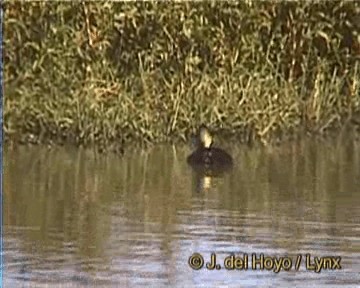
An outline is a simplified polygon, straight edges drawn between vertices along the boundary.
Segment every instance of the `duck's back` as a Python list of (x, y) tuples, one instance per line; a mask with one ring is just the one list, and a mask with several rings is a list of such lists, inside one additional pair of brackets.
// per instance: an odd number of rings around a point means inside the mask
[(229, 167), (233, 164), (231, 156), (228, 154), (223, 150), (219, 148), (199, 148), (187, 158), (189, 164), (193, 166), (199, 167), (201, 166), (214, 169), (220, 169)]

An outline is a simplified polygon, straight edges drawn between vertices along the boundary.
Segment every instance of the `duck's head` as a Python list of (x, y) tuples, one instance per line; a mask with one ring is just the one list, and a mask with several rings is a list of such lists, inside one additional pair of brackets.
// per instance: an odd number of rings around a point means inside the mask
[(199, 130), (199, 136), (201, 144), (204, 148), (210, 148), (213, 142), (213, 139), (208, 129), (205, 125), (202, 125)]

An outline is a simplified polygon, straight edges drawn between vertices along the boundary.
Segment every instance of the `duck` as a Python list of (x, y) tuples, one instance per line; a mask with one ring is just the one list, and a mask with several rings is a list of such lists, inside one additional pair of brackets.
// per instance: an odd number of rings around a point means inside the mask
[(231, 156), (225, 151), (219, 148), (213, 146), (213, 138), (209, 130), (206, 125), (201, 125), (198, 132), (197, 139), (197, 148), (192, 154), (188, 156), (187, 160), (188, 164), (198, 171), (203, 172), (208, 175), (220, 173), (230, 169), (233, 165), (233, 160)]

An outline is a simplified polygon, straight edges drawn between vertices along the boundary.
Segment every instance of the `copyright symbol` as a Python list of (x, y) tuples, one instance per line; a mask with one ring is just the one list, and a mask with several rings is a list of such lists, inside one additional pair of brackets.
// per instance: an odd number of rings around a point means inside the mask
[(198, 270), (202, 268), (204, 264), (204, 260), (202, 256), (198, 253), (195, 253), (189, 257), (188, 263), (191, 268), (195, 270)]

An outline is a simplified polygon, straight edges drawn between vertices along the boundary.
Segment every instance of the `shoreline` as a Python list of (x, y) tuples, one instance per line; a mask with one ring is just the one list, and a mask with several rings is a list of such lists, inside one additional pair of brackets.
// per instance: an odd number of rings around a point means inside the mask
[[(212, 129), (216, 142), (216, 146), (221, 146), (225, 143), (230, 146), (236, 143), (248, 147), (275, 147), (285, 145), (292, 142), (298, 143), (307, 139), (312, 139), (315, 141), (326, 141), (330, 143), (344, 137), (354, 141), (360, 141), (360, 123), (348, 123), (338, 127), (323, 132), (313, 131), (305, 131), (303, 126), (294, 132), (288, 133), (281, 133), (281, 135), (275, 135), (265, 140), (260, 137), (248, 139), (250, 134), (245, 132), (239, 133), (224, 130), (218, 131)], [(165, 141), (153, 142), (144, 142), (133, 140), (127, 142), (114, 140), (105, 144), (100, 142), (78, 143), (73, 139), (69, 141), (62, 139), (41, 138), (31, 134), (13, 137), (14, 135), (9, 136), (4, 133), (3, 146), (11, 147), (18, 146), (46, 146), (50, 149), (58, 147), (66, 147), (90, 149), (94, 149), (100, 153), (113, 153), (121, 155), (132, 149), (138, 149), (142, 150), (151, 147), (163, 145), (190, 145), (191, 137), (195, 134), (190, 132), (185, 140), (179, 137)]]

